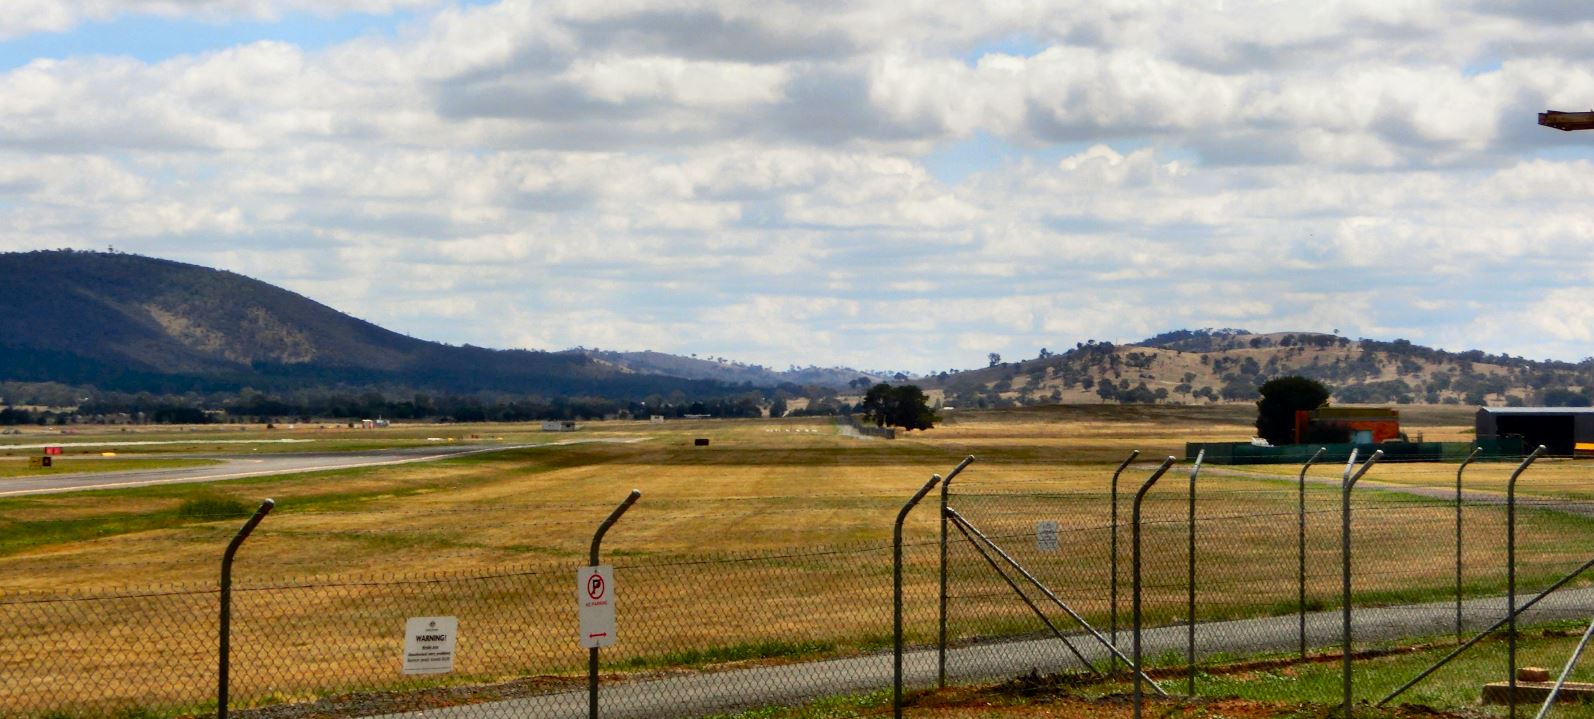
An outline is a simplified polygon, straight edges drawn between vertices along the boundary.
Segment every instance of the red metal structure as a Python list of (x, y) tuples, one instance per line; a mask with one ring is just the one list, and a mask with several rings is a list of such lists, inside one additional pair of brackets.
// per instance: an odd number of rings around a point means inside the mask
[[(1329, 407), (1315, 410), (1298, 410), (1295, 416), (1294, 443), (1329, 442), (1381, 443), (1393, 439), (1397, 440), (1402, 437), (1398, 411), (1387, 408)], [(1325, 433), (1342, 433), (1347, 436), (1343, 439), (1323, 437)]]

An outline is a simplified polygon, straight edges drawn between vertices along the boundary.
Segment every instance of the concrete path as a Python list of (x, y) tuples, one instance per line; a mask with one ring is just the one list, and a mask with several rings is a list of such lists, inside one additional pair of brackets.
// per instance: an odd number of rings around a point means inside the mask
[(160, 455), (164, 457), (202, 457), (221, 460), (222, 464), (199, 467), (92, 473), (76, 473), (0, 478), (0, 497), (9, 496), (47, 494), (168, 484), (213, 482), (244, 478), (424, 462), (453, 457), (530, 448), (564, 446), (587, 443), (632, 443), (643, 439), (566, 440), (540, 444), (494, 445), (443, 445), (354, 452), (278, 453), (242, 456), (194, 455)]
[[(775, 705), (796, 705), (819, 698), (889, 689), (892, 684), (892, 656), (888, 653), (853, 658), (694, 674), (659, 679), (609, 683), (601, 688), (600, 706), (603, 719), (680, 719)], [(986, 643), (953, 649), (948, 654), (948, 679), (958, 682), (1001, 680), (1035, 669), (1043, 673), (1079, 669), (1077, 661), (1055, 638)], [(1197, 626), (1196, 643), (1199, 656), (1287, 652), (1298, 647), (1298, 614), (1279, 617), (1210, 623)], [(1455, 602), (1432, 603), (1356, 610), (1353, 615), (1353, 638), (1358, 645), (1422, 635), (1447, 634), (1454, 630)], [(588, 716), (585, 690), (387, 716), (382, 719), (581, 719)], [(1524, 615), (1523, 623), (1556, 619), (1588, 620), (1594, 613), (1594, 588), (1556, 592)], [(1338, 648), (1341, 635), (1341, 616), (1337, 610), (1307, 614), (1307, 642), (1313, 648)], [(1180, 626), (1150, 629), (1143, 634), (1143, 652), (1147, 657), (1184, 652), (1187, 628)], [(1505, 615), (1504, 597), (1470, 600), (1463, 604), (1464, 622), (1471, 632), (1481, 630)], [(918, 649), (904, 655), (904, 671), (909, 687), (928, 687), (936, 680), (936, 652)], [(1070, 637), (1088, 659), (1101, 662), (1108, 654), (1102, 645), (1086, 635)], [(1133, 650), (1129, 632), (1121, 632), (1118, 640), (1125, 656)], [(1179, 693), (1179, 681), (1167, 681), (1168, 692)]]

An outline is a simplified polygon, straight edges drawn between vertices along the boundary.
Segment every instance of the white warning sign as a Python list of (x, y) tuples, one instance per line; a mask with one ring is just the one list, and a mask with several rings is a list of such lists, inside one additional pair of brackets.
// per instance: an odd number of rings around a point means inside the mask
[(615, 591), (612, 565), (585, 566), (577, 571), (577, 595), (579, 611), (579, 629), (581, 646), (591, 649), (608, 646), (614, 643), (616, 636), (616, 627), (614, 597)]
[(1040, 551), (1056, 552), (1059, 548), (1059, 523), (1054, 520), (1046, 520), (1036, 523), (1036, 548)]
[(403, 675), (413, 675), (447, 673), (453, 670), (457, 633), (457, 618), (452, 616), (408, 618), (406, 622), (403, 661)]

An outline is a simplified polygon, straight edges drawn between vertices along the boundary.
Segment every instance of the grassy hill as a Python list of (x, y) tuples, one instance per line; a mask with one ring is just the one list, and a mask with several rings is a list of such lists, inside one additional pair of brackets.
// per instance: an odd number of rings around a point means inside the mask
[(721, 357), (700, 358), (696, 356), (687, 357), (652, 351), (623, 352), (594, 349), (578, 349), (584, 356), (627, 372), (719, 381), (734, 384), (743, 382), (766, 387), (785, 384), (843, 389), (863, 378), (872, 383), (887, 380), (891, 373), (867, 372), (837, 367), (792, 367), (786, 370), (774, 370), (761, 365), (744, 363)]
[(557, 353), (453, 346), (411, 338), (342, 313), (300, 295), (235, 273), (137, 255), (66, 251), (0, 253), (0, 275), (6, 278), (6, 292), (0, 294), (0, 381), (55, 382), (119, 390), (170, 393), (234, 390), (243, 387), (272, 390), (333, 386), (385, 386), (462, 393), (496, 391), (559, 396), (635, 396), (679, 390), (698, 397), (729, 393), (734, 388), (718, 382), (628, 372), (572, 351)]
[(942, 392), (946, 404), (961, 407), (998, 407), (1064, 403), (1099, 402), (1189, 404), (1254, 401), (1256, 387), (1271, 377), (1298, 374), (1322, 380), (1333, 389), (1335, 403), (1504, 405), (1511, 404), (1588, 404), (1594, 392), (1594, 359), (1577, 362), (1535, 361), (1478, 351), (1450, 352), (1415, 345), (1407, 341), (1356, 340), (1329, 334), (1302, 332), (1255, 334), (1241, 330), (1179, 330), (1128, 345), (1084, 342), (1067, 352), (970, 371), (935, 375), (923, 383)]

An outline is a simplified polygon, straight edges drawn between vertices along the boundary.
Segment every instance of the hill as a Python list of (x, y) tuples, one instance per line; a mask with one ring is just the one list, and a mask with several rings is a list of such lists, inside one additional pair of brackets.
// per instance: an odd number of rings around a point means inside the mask
[(869, 384), (888, 380), (895, 373), (862, 371), (838, 367), (792, 367), (786, 370), (774, 370), (760, 365), (743, 363), (721, 357), (701, 358), (695, 356), (687, 357), (652, 351), (625, 352), (578, 348), (577, 351), (594, 360), (628, 372), (717, 381), (734, 384), (747, 383), (762, 387), (786, 385), (813, 386), (839, 390), (858, 386), (861, 378)]
[(1578, 362), (1536, 361), (1478, 351), (1450, 352), (1423, 347), (1401, 339), (1386, 342), (1307, 332), (1255, 334), (1239, 329), (1173, 331), (1126, 346), (1102, 342), (1083, 342), (1067, 352), (975, 370), (926, 377), (925, 386), (942, 391), (944, 403), (959, 407), (998, 407), (1090, 402), (1191, 404), (1254, 401), (1258, 385), (1275, 376), (1297, 374), (1318, 379), (1332, 387), (1334, 402), (1351, 404), (1588, 405), (1594, 397), (1594, 358)]
[(330, 386), (408, 388), (460, 393), (492, 391), (553, 396), (635, 396), (680, 391), (695, 397), (724, 395), (740, 389), (722, 382), (630, 372), (574, 352), (546, 352), (453, 346), (411, 338), (347, 315), (295, 293), (234, 273), (138, 255), (60, 250), (0, 254), (0, 275), (7, 279), (0, 297), (0, 381), (55, 382), (116, 390), (167, 393), (229, 391), (245, 387), (271, 391)]

